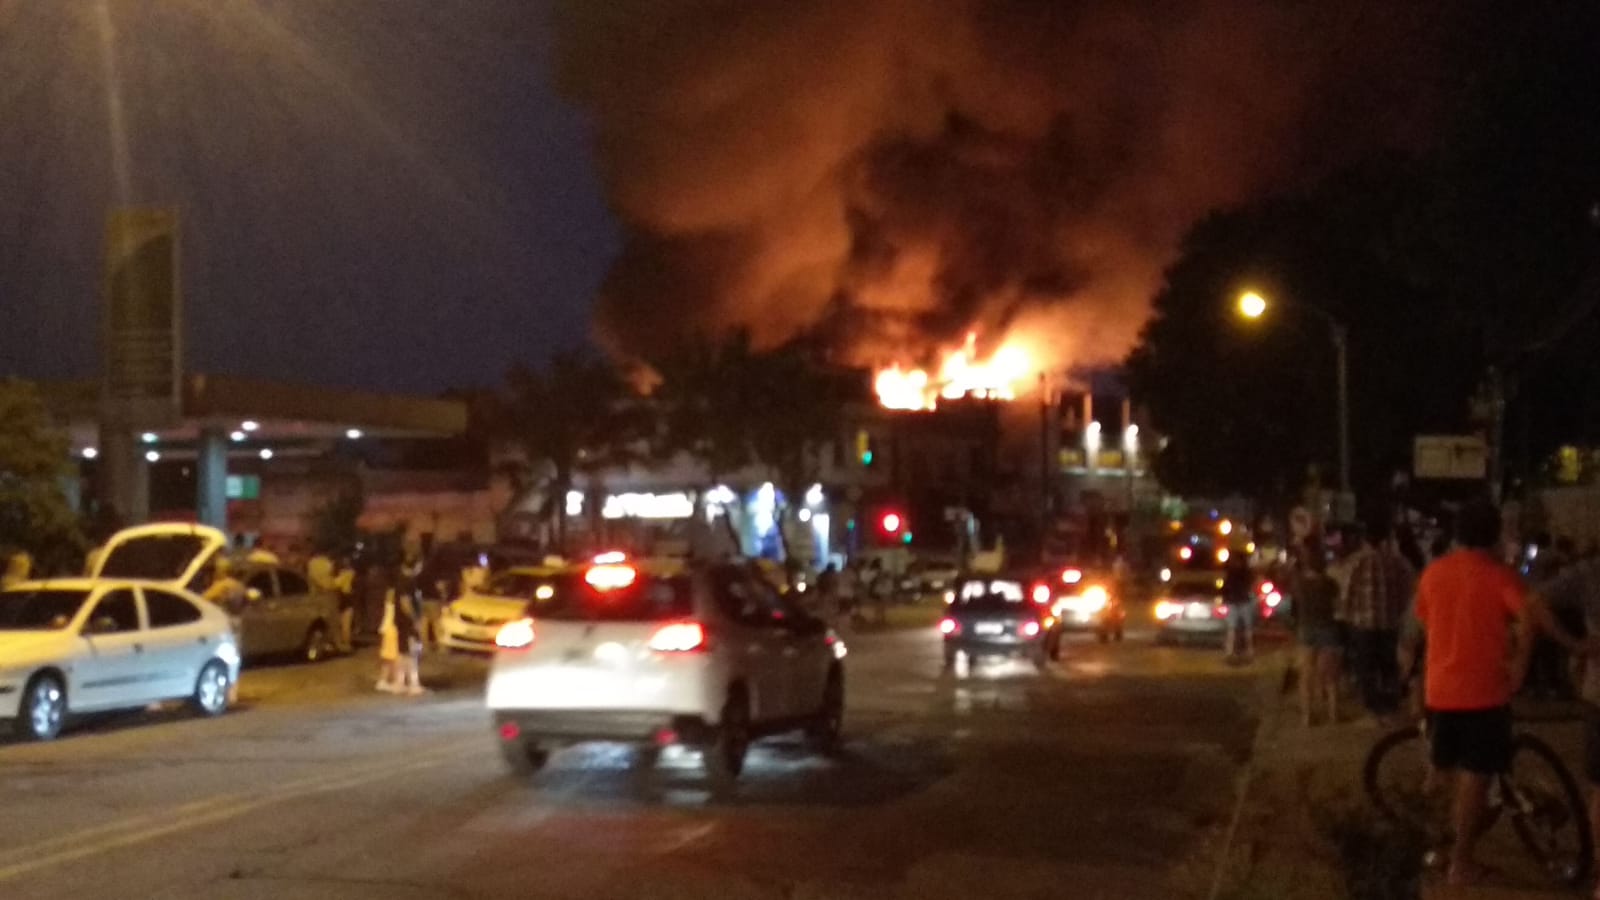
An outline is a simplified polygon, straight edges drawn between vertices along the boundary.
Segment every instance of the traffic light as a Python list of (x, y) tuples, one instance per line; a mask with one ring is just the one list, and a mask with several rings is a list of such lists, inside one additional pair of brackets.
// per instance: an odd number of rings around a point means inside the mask
[(871, 466), (875, 458), (871, 435), (866, 429), (859, 429), (856, 436), (856, 448), (858, 458), (863, 466)]
[(890, 511), (884, 513), (880, 520), (880, 526), (884, 534), (892, 536), (899, 533), (904, 523), (901, 515), (896, 512)]

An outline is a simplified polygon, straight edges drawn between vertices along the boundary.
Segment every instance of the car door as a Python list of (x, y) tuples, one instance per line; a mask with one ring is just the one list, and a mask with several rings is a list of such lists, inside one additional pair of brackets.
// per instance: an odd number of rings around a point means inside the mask
[(321, 595), (312, 593), (308, 582), (294, 571), (280, 568), (275, 571), (279, 609), (279, 625), (286, 643), (285, 650), (298, 650), (303, 646), (313, 624), (325, 617), (320, 608)]
[(788, 717), (808, 716), (821, 710), (827, 674), (834, 660), (834, 649), (828, 638), (828, 630), (825, 624), (782, 595), (777, 595), (786, 683), (784, 691)]
[(260, 657), (285, 651), (282, 619), (278, 603), (277, 586), (272, 569), (260, 569), (250, 574), (246, 581), (246, 600), (237, 614), (236, 627), (239, 637), (241, 655), (245, 657)]
[(140, 705), (149, 701), (153, 693), (145, 652), (145, 640), (138, 597), (132, 588), (119, 587), (108, 590), (98, 598), (84, 623), (82, 634), (89, 652), (73, 666), (69, 680), (68, 695), (71, 708), (76, 711), (110, 709)]
[(718, 605), (727, 621), (730, 634), (728, 649), (735, 667), (750, 688), (753, 721), (770, 721), (786, 717), (788, 706), (785, 688), (787, 679), (783, 637), (778, 620), (774, 618), (775, 592), (765, 581), (736, 566), (720, 567), (714, 574), (713, 588)]
[(221, 639), (214, 628), (204, 622), (202, 610), (192, 601), (174, 592), (148, 585), (141, 590), (148, 625), (144, 652), (162, 699), (188, 696), (193, 692), (202, 665), (214, 657)]

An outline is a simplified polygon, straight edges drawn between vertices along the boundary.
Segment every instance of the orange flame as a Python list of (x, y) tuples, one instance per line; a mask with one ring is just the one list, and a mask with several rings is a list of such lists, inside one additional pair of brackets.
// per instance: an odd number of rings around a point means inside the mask
[(1034, 369), (1030, 354), (1019, 344), (1009, 342), (1002, 345), (987, 360), (979, 360), (976, 349), (976, 334), (969, 333), (962, 347), (946, 353), (938, 368), (936, 378), (919, 368), (905, 369), (898, 364), (879, 370), (875, 379), (875, 389), (881, 405), (888, 409), (911, 410), (930, 410), (936, 408), (939, 399), (955, 400), (965, 397), (1008, 401), (1016, 399), (1018, 390)]

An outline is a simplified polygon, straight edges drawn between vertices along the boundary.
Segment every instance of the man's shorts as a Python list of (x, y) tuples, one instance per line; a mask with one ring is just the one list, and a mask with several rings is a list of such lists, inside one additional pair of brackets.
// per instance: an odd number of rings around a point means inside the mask
[(1600, 706), (1585, 701), (1582, 705), (1584, 726), (1584, 746), (1583, 755), (1584, 774), (1591, 784), (1600, 785)]
[(1429, 710), (1427, 715), (1431, 747), (1431, 761), (1437, 769), (1459, 769), (1478, 774), (1493, 775), (1508, 771), (1510, 763), (1512, 736), (1512, 720), (1509, 705), (1476, 710)]

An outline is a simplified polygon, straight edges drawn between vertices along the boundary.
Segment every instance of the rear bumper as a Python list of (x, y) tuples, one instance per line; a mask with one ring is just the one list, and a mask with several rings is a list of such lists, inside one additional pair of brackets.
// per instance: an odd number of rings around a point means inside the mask
[(576, 743), (588, 741), (609, 741), (635, 743), (656, 743), (664, 732), (671, 732), (675, 740), (692, 743), (705, 740), (713, 729), (702, 717), (654, 710), (496, 710), (493, 722), (504, 740), (506, 723), (514, 724), (520, 738), (533, 743)]
[(966, 653), (970, 655), (1025, 655), (1036, 651), (1041, 645), (1042, 637), (1027, 639), (1012, 637), (981, 638), (973, 637), (950, 637), (945, 639), (945, 648)]

